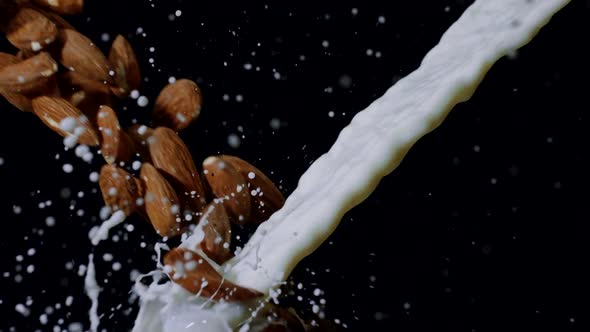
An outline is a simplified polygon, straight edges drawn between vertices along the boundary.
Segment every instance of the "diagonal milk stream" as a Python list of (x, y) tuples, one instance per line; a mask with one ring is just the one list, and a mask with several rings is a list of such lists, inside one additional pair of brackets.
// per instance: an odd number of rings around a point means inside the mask
[[(469, 98), (492, 65), (499, 59), (529, 42), (536, 34), (570, 0), (477, 0), (445, 33), (438, 44), (426, 56), (417, 70), (398, 82), (381, 97), (355, 116), (350, 125), (344, 128), (330, 150), (312, 164), (301, 178), (297, 188), (288, 198), (283, 208), (261, 225), (241, 252), (235, 257), (218, 268), (225, 278), (239, 285), (268, 293), (285, 280), (299, 261), (319, 247), (335, 229), (346, 212), (369, 196), (381, 179), (395, 169), (414, 143), (441, 123), (454, 105)], [(133, 332), (212, 331), (248, 330), (249, 323), (243, 324), (250, 314), (251, 303), (218, 303), (205, 306), (204, 299), (196, 297), (172, 282), (161, 285), (154, 281), (150, 286), (135, 285), (142, 301)], [(203, 235), (194, 234), (183, 241), (183, 246), (193, 247)]]
[(262, 224), (239, 255), (225, 264), (225, 277), (240, 285), (266, 292), (287, 277), (299, 261), (314, 251), (335, 229), (345, 213), (368, 197), (382, 177), (393, 171), (416, 141), (434, 129), (442, 122), (453, 106), (468, 99), (491, 67), (496, 61), (529, 42), (557, 11), (567, 4), (570, 0), (478, 0), (448, 29), (439, 42), (425, 57), (419, 68), (393, 86), (381, 97), (355, 116), (349, 126), (345, 127), (330, 150), (313, 163), (301, 178), (297, 188), (288, 198), (283, 208)]

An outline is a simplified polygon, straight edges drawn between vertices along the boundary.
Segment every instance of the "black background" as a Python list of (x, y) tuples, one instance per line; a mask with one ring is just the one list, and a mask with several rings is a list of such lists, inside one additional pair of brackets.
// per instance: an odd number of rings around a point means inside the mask
[[(395, 172), (384, 179), (372, 197), (348, 214), (330, 240), (295, 270), (294, 281), (303, 283), (298, 311), (310, 312), (310, 300), (326, 299), (324, 310), (328, 319), (338, 319), (354, 331), (588, 331), (590, 306), (588, 262), (589, 137), (590, 1), (576, 0), (558, 14), (530, 45), (495, 65), (470, 101), (456, 107), (441, 127), (418, 142)], [(101, 34), (125, 34), (136, 49), (146, 79), (141, 92), (153, 100), (170, 76), (195, 79), (204, 91), (205, 104), (200, 119), (182, 134), (197, 161), (219, 152), (239, 155), (269, 173), (287, 195), (294, 189), (298, 178), (317, 157), (327, 150), (353, 115), (383, 93), (395, 81), (411, 72), (471, 1), (366, 1), (304, 4), (171, 1), (104, 1), (87, 1), (85, 14), (70, 21), (107, 52), (110, 43), (101, 41)], [(61, 140), (31, 114), (22, 113), (0, 101), (0, 216), (0, 331), (51, 331), (56, 324), (66, 330), (71, 322), (81, 322), (88, 328), (87, 313), (89, 302), (83, 293), (83, 278), (77, 275), (78, 266), (87, 264), (88, 230), (100, 222), (96, 218), (102, 202), (87, 174), (101, 166), (99, 159), (89, 166), (64, 150)], [(154, 267), (152, 245), (157, 239), (150, 227), (137, 218), (128, 219), (136, 228), (128, 233), (119, 226), (120, 241), (104, 243), (94, 249), (101, 287), (101, 327), (109, 331), (128, 331), (136, 314), (136, 302), (129, 303), (130, 269), (147, 272)], [(149, 122), (149, 108), (139, 108), (133, 100), (122, 103), (118, 113), (127, 125), (133, 118)], [(227, 145), (228, 134), (245, 135), (238, 150)], [(124, 268), (116, 272), (101, 256), (109, 252)], [(15, 305), (30, 300), (28, 318), (15, 312)], [(47, 307), (55, 307), (44, 326), (38, 320)], [(76, 169), (71, 175), (62, 172), (62, 163), (71, 161)], [(272, 118), (280, 119), (282, 127), (275, 131), (269, 124)], [(54, 228), (45, 225), (47, 215), (57, 218)], [(69, 199), (59, 198), (64, 187), (73, 193)], [(52, 206), (40, 209), (38, 203), (52, 200)], [(311, 294), (315, 288), (324, 290), (320, 298)], [(74, 299), (72, 306), (63, 305), (70, 294)], [(78, 209), (86, 211), (84, 217), (75, 216)], [(14, 214), (14, 205), (22, 208), (21, 214)], [(2, 50), (13, 51), (3, 40)], [(180, 18), (168, 19), (181, 9)], [(340, 84), (350, 77), (352, 85)], [(298, 303), (293, 296), (285, 302)], [(141, 26), (146, 35), (136, 32)]]

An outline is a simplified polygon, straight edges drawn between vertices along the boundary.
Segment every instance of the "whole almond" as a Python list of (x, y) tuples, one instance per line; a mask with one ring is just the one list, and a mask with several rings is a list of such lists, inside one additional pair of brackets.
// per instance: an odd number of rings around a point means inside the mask
[(231, 239), (231, 228), (228, 216), (223, 205), (215, 203), (210, 203), (204, 210), (198, 224), (201, 227), (204, 234), (204, 238), (199, 245), (201, 249), (207, 256), (218, 264), (222, 264), (231, 257), (230, 245)]
[(119, 89), (114, 90), (118, 96), (126, 97), (131, 91), (139, 88), (141, 81), (141, 75), (139, 65), (134, 51), (130, 44), (122, 35), (118, 35), (113, 42), (109, 55), (109, 59), (116, 73), (115, 80)]
[(143, 210), (143, 198), (145, 189), (141, 181), (122, 169), (112, 165), (103, 165), (100, 172), (99, 183), (103, 198), (106, 204), (113, 211), (121, 210), (128, 216), (137, 210)]
[(84, 0), (32, 0), (37, 5), (49, 9), (57, 13), (62, 14), (77, 14), (81, 13), (84, 5)]
[(275, 212), (283, 206), (285, 201), (284, 196), (268, 177), (261, 171), (249, 163), (237, 157), (223, 154), (220, 158), (235, 168), (245, 179), (248, 186), (248, 190), (252, 197), (252, 202), (251, 221), (259, 223), (265, 221)]
[(203, 163), (203, 173), (213, 193), (219, 202), (223, 204), (232, 222), (239, 224), (245, 224), (250, 220), (251, 210), (251, 196), (244, 176), (238, 172), (236, 168), (219, 157), (212, 156), (207, 158)]
[(97, 117), (97, 123), (99, 131), (101, 134), (101, 152), (105, 160), (109, 164), (113, 164), (116, 162), (121, 162), (128, 163), (134, 155), (133, 143), (127, 134), (121, 129), (116, 113), (111, 107), (105, 105), (100, 108)]
[(253, 299), (264, 295), (257, 291), (236, 285), (223, 278), (208, 262), (195, 252), (182, 248), (175, 248), (166, 254), (164, 258), (165, 269), (168, 273), (172, 280), (190, 292), (217, 301), (223, 300), (228, 302), (235, 301), (243, 301)]
[(0, 88), (7, 91), (22, 93), (27, 93), (36, 92), (48, 84), (49, 77), (56, 73), (58, 68), (57, 64), (48, 53), (42, 52), (30, 58), (20, 62), (4, 66), (0, 70)]
[(187, 79), (180, 79), (173, 83), (169, 84), (163, 88), (155, 102), (153, 117), (154, 123), (159, 126), (164, 126), (172, 129), (176, 131), (180, 131), (185, 128), (199, 116), (202, 104), (202, 98), (200, 89), (195, 82)]
[[(76, 136), (78, 143), (96, 147), (99, 143), (98, 135), (95, 130), (91, 125), (87, 117), (77, 108), (65, 100), (58, 97), (40, 96), (32, 100), (32, 107), (34, 112), (48, 127), (64, 137), (72, 136)], [(65, 122), (70, 122), (74, 124), (73, 128), (70, 126), (64, 126)]]
[(181, 196), (183, 202), (184, 208), (188, 208), (192, 212), (200, 212), (206, 203), (203, 187), (200, 181), (200, 177), (188, 148), (176, 133), (169, 128), (161, 127), (157, 127), (154, 131), (149, 140), (148, 146), (153, 164), (156, 168), (162, 172)]
[(8, 17), (5, 24), (2, 24), (2, 29), (5, 33), (8, 40), (15, 46), (20, 49), (36, 51), (40, 51), (55, 40), (57, 35), (58, 30), (55, 24), (48, 18), (37, 10), (26, 6), (9, 9), (7, 13), (3, 13)]
[(172, 237), (181, 233), (184, 229), (184, 224), (176, 221), (180, 210), (178, 198), (173, 188), (159, 172), (150, 163), (143, 163), (140, 173), (140, 177), (145, 184), (145, 191), (144, 204), (147, 215), (157, 233), (162, 236)]
[(78, 73), (88, 79), (95, 80), (111, 84), (115, 81), (112, 76), (114, 73), (109, 62), (103, 54), (92, 41), (75, 30), (67, 29), (60, 29), (58, 33), (59, 45), (55, 46), (59, 48), (55, 51), (57, 60), (70, 70)]

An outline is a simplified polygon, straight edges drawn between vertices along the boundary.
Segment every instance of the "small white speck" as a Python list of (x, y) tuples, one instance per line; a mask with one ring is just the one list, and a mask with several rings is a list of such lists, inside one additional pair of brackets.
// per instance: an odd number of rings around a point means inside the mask
[(132, 90), (130, 93), (130, 97), (133, 99), (135, 99), (139, 98), (140, 95), (138, 90)]
[(168, 83), (171, 84), (175, 83), (176, 82), (176, 78), (173, 76), (172, 76), (168, 78)]
[(248, 178), (250, 179), (254, 179), (256, 176), (254, 172), (249, 172), (248, 174)]
[(135, 170), (139, 170), (141, 167), (141, 162), (139, 161), (134, 161), (132, 164), (132, 169)]
[(239, 94), (237, 96), (236, 94), (235, 100), (238, 102), (242, 102), (244, 99), (243, 95)]
[(74, 169), (72, 165), (70, 164), (64, 164), (62, 167), (63, 171), (66, 173), (71, 173), (73, 170)]
[(233, 134), (228, 135), (227, 141), (229, 146), (233, 148), (239, 148), (241, 144), (241, 141), (238, 135), (231, 133)]
[(243, 67), (244, 67), (245, 70), (251, 70), (252, 68), (252, 64), (248, 63), (245, 63)]
[(99, 174), (96, 172), (91, 172), (89, 176), (89, 180), (92, 182), (97, 182), (99, 179)]
[(322, 40), (322, 45), (324, 48), (328, 48), (329, 46), (329, 41), (325, 40), (323, 42)]
[(143, 107), (147, 106), (149, 102), (148, 98), (144, 96), (140, 96), (137, 100), (137, 102), (138, 106)]
[(110, 35), (107, 33), (102, 33), (101, 36), (101, 41), (106, 42), (108, 42), (110, 39)]
[(180, 17), (182, 15), (182, 11), (180, 10), (176, 10), (175, 12), (175, 16), (178, 17)]
[(378, 17), (378, 21), (380, 24), (384, 24), (386, 22), (386, 18), (384, 16), (380, 16)]
[(329, 111), (328, 114), (329, 117), (332, 118), (334, 117), (335, 113), (333, 111)]
[(56, 221), (54, 217), (50, 216), (48, 216), (45, 220), (46, 225), (49, 227), (53, 227), (55, 225)]

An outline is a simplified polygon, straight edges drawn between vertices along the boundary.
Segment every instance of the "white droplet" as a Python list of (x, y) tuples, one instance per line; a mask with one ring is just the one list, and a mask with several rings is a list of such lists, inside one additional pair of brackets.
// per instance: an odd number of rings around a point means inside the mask
[(97, 182), (99, 179), (99, 174), (96, 172), (91, 172), (89, 176), (89, 180), (92, 182)]
[(70, 164), (64, 164), (62, 167), (63, 171), (66, 173), (71, 173), (73, 170), (74, 169), (72, 165)]
[(256, 176), (254, 172), (249, 172), (248, 174), (248, 178), (250, 179), (254, 179)]

